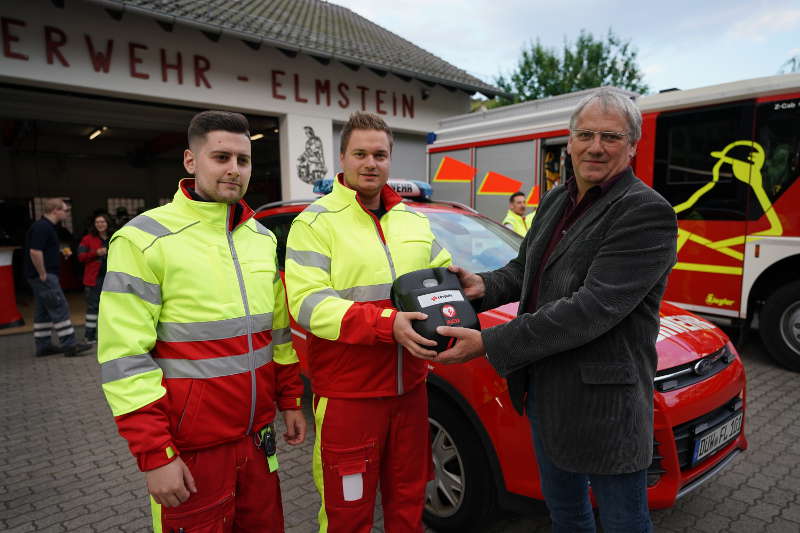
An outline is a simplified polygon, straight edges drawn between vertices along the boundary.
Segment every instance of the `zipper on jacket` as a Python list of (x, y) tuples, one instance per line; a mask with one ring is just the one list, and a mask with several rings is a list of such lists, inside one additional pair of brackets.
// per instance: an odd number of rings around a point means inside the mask
[[(396, 280), (396, 271), (387, 242), (383, 234), (379, 219), (373, 214), (367, 211), (367, 213), (373, 221), (376, 232), (385, 252), (389, 266), (392, 281)], [(398, 342), (397, 349), (397, 394), (401, 396), (404, 392), (403, 381), (403, 347)]]
[(251, 405), (250, 414), (246, 435), (251, 433), (254, 421), (256, 402), (256, 385), (255, 366), (252, 333), (252, 324), (246, 290), (241, 268), (233, 241), (232, 232), (229, 228), (231, 211), (235, 206), (227, 205), (226, 228), (226, 235), (237, 276), (244, 308), (247, 324), (248, 356), (248, 362), (251, 379)]

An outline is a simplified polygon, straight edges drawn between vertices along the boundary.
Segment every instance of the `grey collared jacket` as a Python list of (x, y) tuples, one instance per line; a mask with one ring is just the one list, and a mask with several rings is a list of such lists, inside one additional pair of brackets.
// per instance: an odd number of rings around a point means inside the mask
[(490, 362), (508, 381), (512, 402), (521, 414), (527, 390), (532, 394), (545, 452), (561, 469), (584, 473), (611, 474), (631, 472), (647, 468), (653, 459), (653, 382), (657, 364), (656, 343), (659, 326), (659, 309), (669, 273), (676, 260), (677, 225), (674, 210), (664, 198), (633, 175), (630, 169), (573, 224), (552, 252), (543, 270), (536, 312), (524, 313), (531, 290), (531, 279), (569, 199), (565, 186), (557, 187), (543, 198), (533, 225), (524, 240), (518, 256), (501, 269), (480, 274), (487, 288), (483, 300), (474, 303), (481, 311), (520, 299), (520, 314), (510, 322), (483, 331), (482, 336)]

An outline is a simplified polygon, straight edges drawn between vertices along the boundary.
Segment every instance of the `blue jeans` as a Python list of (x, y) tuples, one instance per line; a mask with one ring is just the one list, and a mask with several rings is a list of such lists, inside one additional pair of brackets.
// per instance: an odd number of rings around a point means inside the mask
[(596, 529), (594, 516), (589, 497), (590, 484), (599, 508), (600, 519), (604, 533), (651, 533), (652, 527), (647, 501), (646, 482), (646, 469), (631, 473), (606, 475), (573, 473), (559, 468), (545, 454), (539, 434), (538, 421), (534, 415), (532, 390), (528, 392), (527, 412), (531, 426), (543, 493), (550, 513), (553, 533), (594, 533)]

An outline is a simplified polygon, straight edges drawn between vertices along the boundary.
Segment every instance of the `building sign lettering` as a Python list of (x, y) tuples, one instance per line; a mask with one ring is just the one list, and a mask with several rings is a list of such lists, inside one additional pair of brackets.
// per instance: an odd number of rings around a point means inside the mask
[[(119, 63), (112, 65), (112, 59), (121, 55), (130, 77), (141, 80), (158, 80), (162, 83), (184, 85), (184, 77), (197, 88), (212, 90), (211, 75), (213, 66), (209, 58), (203, 55), (153, 46), (145, 42), (117, 42), (113, 39), (99, 39), (86, 33), (82, 36), (85, 47), (72, 48), (70, 53), (64, 48), (72, 39), (81, 39), (53, 25), (45, 25), (39, 39), (43, 39), (45, 62), (55, 68), (70, 68), (77, 59), (75, 50), (81, 50), (94, 71), (99, 74), (112, 74)], [(337, 107), (345, 110), (354, 108), (379, 114), (414, 119), (415, 115), (414, 95), (382, 89), (374, 89), (364, 85), (351, 86), (347, 83), (315, 78), (311, 84), (298, 73), (270, 68), (267, 75), (268, 91), (273, 99), (291, 101), (312, 106)], [(3, 57), (11, 60), (31, 61), (30, 51), (35, 48), (32, 38), (28, 23), (20, 18), (0, 17), (0, 34)], [(251, 78), (248, 73), (238, 72), (232, 75), (237, 83), (249, 83)]]

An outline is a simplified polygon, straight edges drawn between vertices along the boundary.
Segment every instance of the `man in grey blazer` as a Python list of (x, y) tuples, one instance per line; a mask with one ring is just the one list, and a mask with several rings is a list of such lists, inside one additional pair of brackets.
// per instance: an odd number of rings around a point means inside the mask
[(653, 382), (657, 364), (656, 342), (659, 326), (659, 307), (669, 273), (676, 260), (677, 225), (674, 210), (662, 196), (635, 177), (629, 165), (641, 135), (641, 113), (629, 98), (612, 89), (602, 88), (580, 102), (571, 117), (567, 150), (573, 159), (574, 177), (545, 196), (517, 257), (497, 271), (474, 274), (457, 267), (450, 268), (459, 275), (466, 294), (480, 311), (519, 300), (519, 314), (513, 321), (479, 332), (462, 328), (440, 328), (440, 333), (458, 338), (455, 346), (436, 357), (439, 362), (460, 362), (485, 355), (496, 370), (507, 379), (512, 402), (521, 414), (524, 406), (530, 420), (544, 494), (555, 532), (595, 532), (594, 518), (588, 496), (589, 483), (597, 499), (604, 532), (651, 532), (646, 490), (646, 470), (653, 458)]

